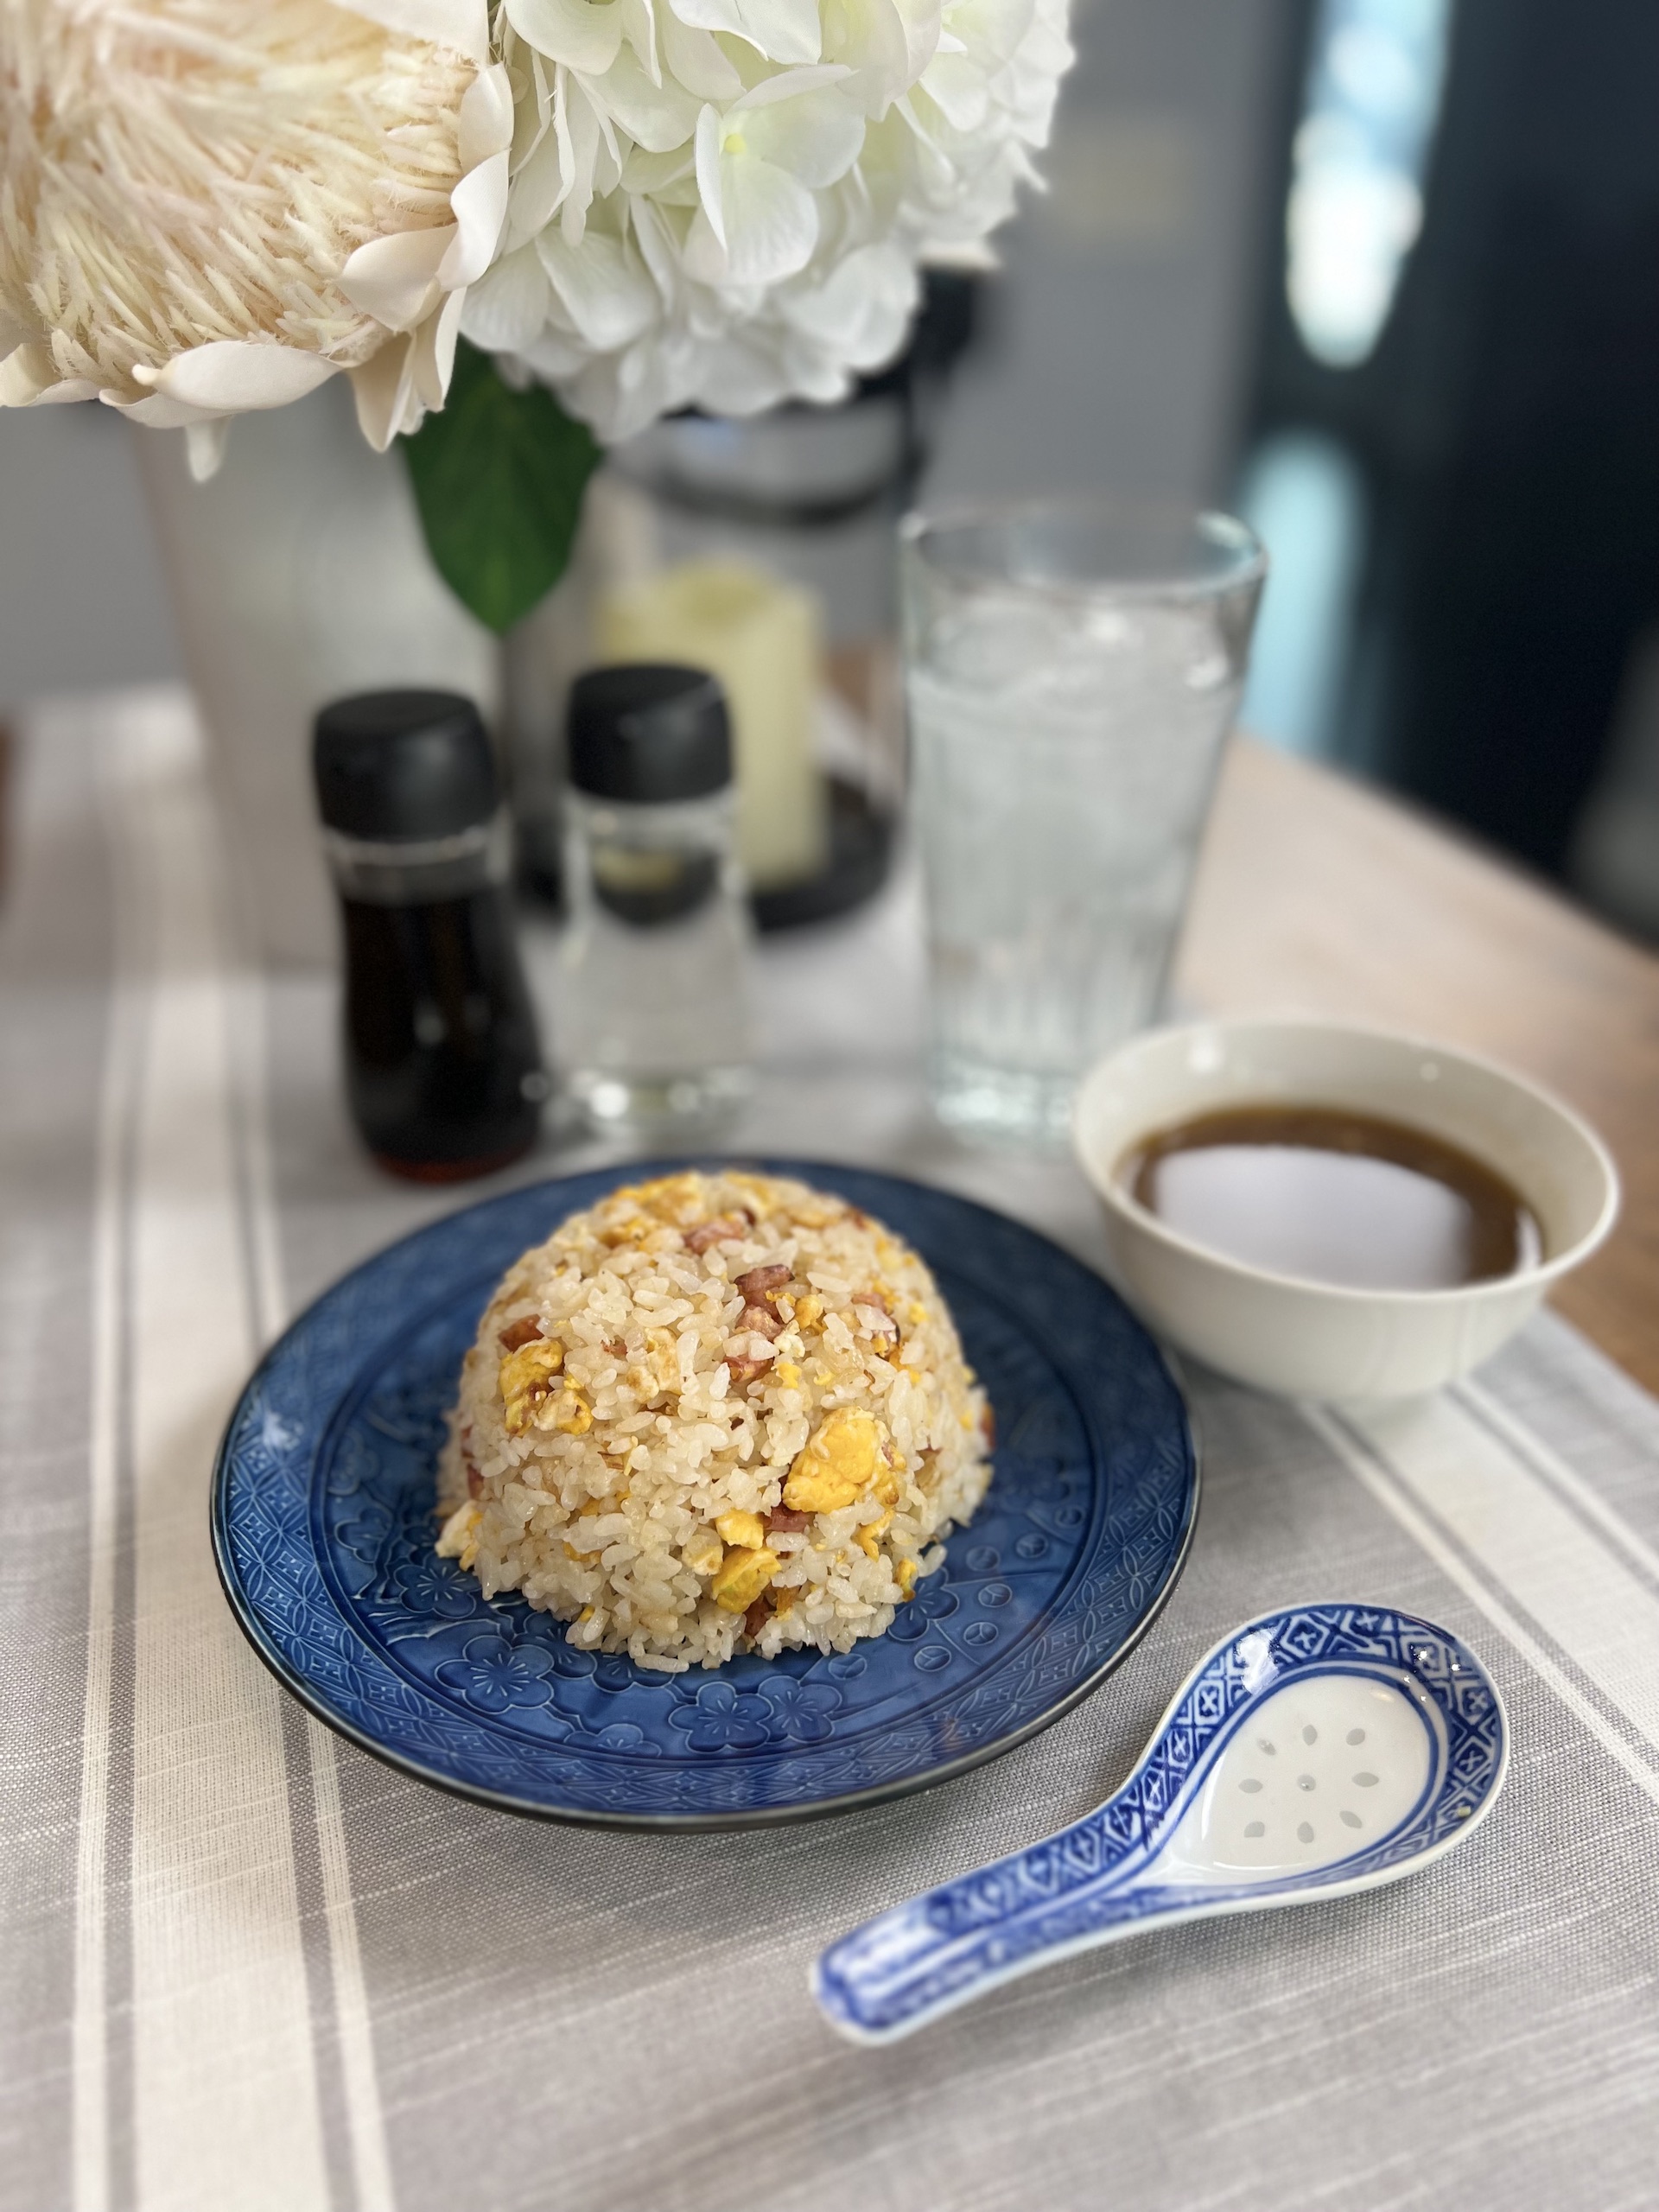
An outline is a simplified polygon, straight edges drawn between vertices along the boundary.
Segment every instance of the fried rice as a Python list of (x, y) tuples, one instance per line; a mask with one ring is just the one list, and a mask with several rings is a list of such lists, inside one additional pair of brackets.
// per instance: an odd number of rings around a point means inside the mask
[(565, 1622), (572, 1645), (626, 1653), (641, 1667), (671, 1672), (804, 1646), (839, 1652), (887, 1629), (919, 1580), (944, 1563), (944, 1537), (976, 1510), (990, 1478), (991, 1412), (964, 1359), (953, 1320), (926, 1266), (896, 1235), (853, 1205), (796, 1181), (734, 1170), (679, 1174), (617, 1190), (518, 1260), (494, 1293), (465, 1361), (440, 1471), (441, 1553), (476, 1575), (486, 1596), (511, 1591)]

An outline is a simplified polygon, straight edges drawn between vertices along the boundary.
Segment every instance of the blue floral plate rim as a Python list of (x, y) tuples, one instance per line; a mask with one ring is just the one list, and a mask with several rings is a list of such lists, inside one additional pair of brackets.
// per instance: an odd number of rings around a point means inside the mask
[[(1200, 1440), (1174, 1365), (1103, 1278), (1039, 1230), (943, 1186), (850, 1163), (734, 1154), (625, 1160), (496, 1192), (424, 1224), (368, 1255), (317, 1295), (266, 1351), (241, 1391), (219, 1446), (213, 1473), (210, 1520), (214, 1562), (233, 1618), (262, 1662), (297, 1703), (333, 1732), (401, 1774), (467, 1801), (522, 1816), (594, 1827), (692, 1832), (774, 1825), (868, 1808), (954, 1779), (1029, 1740), (1090, 1695), (1134, 1652), (1163, 1611), (1185, 1567), (1197, 1523), (1202, 1484)], [(236, 1552), (238, 1450), (249, 1412), (326, 1310), (359, 1292), (380, 1271), (461, 1228), (537, 1205), (549, 1209), (547, 1225), (520, 1235), (499, 1268), (563, 1218), (623, 1182), (696, 1166), (714, 1171), (734, 1166), (813, 1181), (880, 1211), (884, 1193), (949, 1210), (962, 1230), (1012, 1237), (1040, 1252), (1049, 1265), (1083, 1278), (1146, 1368), (1166, 1392), (1184, 1475), (1178, 1527), (1153, 1587), (1128, 1624), (1076, 1678), (1015, 1721), (952, 1755), (936, 1757), (885, 1778), (821, 1795), (763, 1802), (607, 1807), (529, 1794), (414, 1756), (344, 1710), (290, 1654), (271, 1605), (251, 1589)], [(667, 1678), (632, 1670), (655, 1690), (671, 1684), (693, 1702), (737, 1669), (766, 1663), (739, 1658), (724, 1668)], [(334, 1441), (350, 1399), (362, 1396), (354, 1376), (315, 1422), (319, 1450)], [(331, 1564), (318, 1551), (311, 1560), (316, 1592), (331, 1606), (339, 1605)], [(939, 1274), (952, 1269), (903, 1221), (893, 1224)], [(966, 1557), (982, 1518), (950, 1538), (952, 1557)], [(612, 1766), (645, 1770), (645, 1760), (613, 1751)], [(882, 1651), (887, 1638), (857, 1644), (855, 1655)], [(926, 1587), (937, 1590), (951, 1572), (951, 1557)], [(563, 1636), (563, 1625), (537, 1614), (534, 1622)], [(458, 1294), (454, 1287), (437, 1294), (433, 1312)], [(1055, 1382), (1065, 1391), (1069, 1380), (1056, 1369)]]

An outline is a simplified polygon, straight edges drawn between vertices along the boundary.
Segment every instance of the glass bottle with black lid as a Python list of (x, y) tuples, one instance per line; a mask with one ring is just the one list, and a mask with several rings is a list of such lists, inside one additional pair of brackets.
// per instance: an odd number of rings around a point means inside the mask
[(547, 1084), (505, 890), (510, 848), (493, 756), (476, 708), (458, 694), (390, 690), (347, 697), (324, 707), (315, 721), (314, 766), (327, 854), (340, 904), (345, 950), (345, 1057), (349, 1108), (364, 1141), (383, 1167), (413, 1179), (443, 1182), (486, 1173), (524, 1153), (537, 1138)]
[(719, 683), (702, 671), (667, 664), (627, 664), (592, 670), (575, 680), (569, 705), (565, 873), (569, 921), (562, 949), (561, 1031), (563, 1090), (592, 1128), (661, 1141), (703, 1135), (724, 1122), (750, 1091), (749, 921), (735, 850), (732, 747), (727, 707)]

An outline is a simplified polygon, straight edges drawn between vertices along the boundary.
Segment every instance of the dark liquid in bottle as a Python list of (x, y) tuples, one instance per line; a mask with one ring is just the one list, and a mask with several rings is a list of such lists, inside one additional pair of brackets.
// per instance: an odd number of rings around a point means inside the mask
[(1521, 1196), (1495, 1171), (1445, 1141), (1389, 1120), (1342, 1109), (1261, 1105), (1216, 1113), (1161, 1131), (1137, 1149), (1120, 1172), (1137, 1201), (1177, 1232), (1229, 1257), (1271, 1272), (1353, 1288), (1373, 1290), (1443, 1289), (1501, 1276), (1535, 1262), (1542, 1250), (1538, 1223)]
[(412, 906), (384, 905), (343, 898), (346, 973), (346, 1020), (348, 1097), (358, 1129), (383, 1166), (419, 1180), (444, 1181), (483, 1173), (522, 1154), (537, 1138), (544, 1089), (533, 1016), (502, 896), (492, 887), (461, 897)]

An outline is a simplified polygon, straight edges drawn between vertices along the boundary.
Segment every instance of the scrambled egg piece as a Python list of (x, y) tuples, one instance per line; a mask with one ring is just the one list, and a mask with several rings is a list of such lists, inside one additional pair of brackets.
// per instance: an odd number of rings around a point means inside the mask
[(728, 1551), (710, 1586), (717, 1605), (732, 1613), (744, 1613), (769, 1583), (781, 1564), (778, 1556), (764, 1546), (758, 1548), (738, 1548)]
[(893, 1508), (890, 1504), (877, 1521), (864, 1525), (856, 1531), (855, 1541), (869, 1559), (874, 1560), (878, 1557), (880, 1539), (893, 1520)]
[(860, 1408), (834, 1410), (819, 1427), (793, 1463), (783, 1491), (783, 1503), (789, 1510), (811, 1513), (832, 1512), (854, 1503), (871, 1484), (882, 1463), (886, 1432), (874, 1415)]
[(459, 1507), (446, 1519), (435, 1547), (438, 1557), (456, 1558), (464, 1571), (471, 1571), (475, 1560), (477, 1547), (477, 1529), (482, 1516), (480, 1507), (470, 1500)]
[(558, 1339), (531, 1341), (502, 1359), (499, 1370), (499, 1381), (505, 1407), (505, 1425), (509, 1434), (518, 1434), (529, 1427), (537, 1408), (548, 1396), (553, 1377), (563, 1369), (565, 1348)]
[(581, 1390), (569, 1384), (556, 1399), (537, 1414), (537, 1427), (553, 1428), (563, 1433), (580, 1435), (586, 1433), (594, 1423), (590, 1403)]

